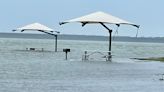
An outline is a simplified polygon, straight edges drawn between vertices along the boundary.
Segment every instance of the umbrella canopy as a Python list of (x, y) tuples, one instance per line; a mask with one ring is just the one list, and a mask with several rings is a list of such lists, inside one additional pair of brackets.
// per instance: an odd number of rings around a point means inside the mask
[(107, 14), (103, 12), (97, 12), (95, 13), (94, 13), (84, 16), (77, 18), (62, 22), (59, 24), (63, 24), (71, 22), (79, 22), (84, 24), (91, 23), (102, 23), (115, 24), (119, 25), (120, 24), (125, 24), (132, 25), (138, 27), (140, 26), (135, 24), (124, 20), (116, 17), (109, 14)]
[[(55, 37), (55, 52), (57, 52), (57, 34), (55, 34), (51, 33), (55, 31), (54, 30), (46, 26), (39, 23), (33, 23), (28, 25), (15, 29), (17, 30), (12, 30), (15, 31), (20, 30), (21, 32), (25, 31), (29, 31), (32, 30), (33, 31), (37, 31), (45, 33), (51, 35)], [(54, 32), (58, 33), (60, 32), (56, 31)]]
[(54, 31), (54, 30), (46, 26), (39, 23), (34, 23), (27, 25), (16, 29), (19, 30), (34, 30), (39, 31), (37, 30), (48, 31)]
[(112, 39), (111, 41), (112, 37), (111, 39), (112, 35), (112, 29), (110, 29), (104, 24), (116, 24), (118, 27), (122, 24), (136, 26), (134, 27), (140, 28), (138, 27), (140, 26), (135, 24), (124, 20), (116, 17), (109, 14), (107, 14), (103, 12), (95, 12), (97, 13), (93, 13), (88, 15), (73, 19), (66, 21), (60, 23), (60, 25), (67, 23), (74, 22), (78, 22), (82, 23), (82, 26), (85, 26), (87, 24), (91, 24), (96, 23), (100, 24), (104, 27), (109, 31), (109, 47), (108, 60), (112, 59), (111, 58), (111, 43)]

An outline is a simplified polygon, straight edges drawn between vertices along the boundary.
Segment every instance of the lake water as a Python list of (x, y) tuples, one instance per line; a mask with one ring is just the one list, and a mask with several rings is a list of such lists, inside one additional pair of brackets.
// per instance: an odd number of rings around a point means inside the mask
[[(164, 88), (164, 81), (160, 81), (161, 75), (159, 74), (164, 74), (164, 63), (152, 61), (151, 62), (135, 60), (129, 58), (144, 57), (156, 57), (164, 56), (164, 43), (144, 43), (122, 42), (112, 42), (112, 53), (113, 55), (112, 62), (106, 62), (104, 58), (100, 55), (96, 54), (91, 57), (89, 61), (82, 61), (82, 56), (85, 50), (96, 51), (106, 51), (108, 48), (108, 42), (102, 41), (80, 41), (62, 40), (58, 41), (58, 52), (54, 52), (54, 40), (46, 39), (11, 39), (1, 38), (0, 41), (0, 92), (163, 92)], [(63, 48), (69, 48), (72, 50), (68, 55), (68, 60), (65, 60), (65, 53), (62, 52)], [(44, 51), (26, 51), (26, 48), (38, 48), (39, 50), (43, 47)]]

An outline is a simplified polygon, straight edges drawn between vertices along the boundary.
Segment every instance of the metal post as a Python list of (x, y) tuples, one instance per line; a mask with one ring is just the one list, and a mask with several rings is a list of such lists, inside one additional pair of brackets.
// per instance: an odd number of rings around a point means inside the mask
[(111, 61), (112, 56), (111, 55), (111, 50), (112, 38), (112, 31), (109, 31), (109, 48), (108, 57), (108, 61)]
[(55, 52), (57, 52), (57, 35), (55, 35)]
[(54, 33), (47, 32), (43, 30), (38, 30), (38, 31), (51, 35), (55, 37), (55, 52), (57, 52), (57, 34), (52, 34)]
[(100, 22), (101, 25), (106, 28), (109, 32), (109, 48), (108, 57), (108, 61), (111, 61), (112, 56), (111, 55), (111, 49), (112, 37), (112, 30), (110, 29), (104, 24)]
[(70, 52), (70, 49), (66, 48), (67, 49), (63, 49), (63, 52), (65, 52), (65, 58), (67, 61), (67, 53)]
[(109, 51), (111, 51), (111, 47), (112, 37), (112, 33), (113, 32), (109, 31)]
[(66, 53), (65, 51), (66, 55), (65, 59), (67, 60), (67, 51)]

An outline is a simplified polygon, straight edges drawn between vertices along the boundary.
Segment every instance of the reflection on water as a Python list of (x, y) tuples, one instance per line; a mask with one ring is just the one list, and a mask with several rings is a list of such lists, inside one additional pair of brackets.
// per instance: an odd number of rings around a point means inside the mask
[[(54, 40), (18, 39), (0, 39), (0, 92), (111, 92), (109, 91), (116, 92), (163, 92), (164, 88), (164, 81), (159, 81), (160, 77), (161, 78), (159, 74), (162, 74), (164, 69), (164, 64), (160, 62), (138, 62), (136, 59), (135, 61), (129, 58), (139, 57), (143, 57), (164, 56), (164, 44), (158, 43), (137, 43), (119, 42), (115, 42), (112, 44), (113, 62), (109, 62), (97, 60), (87, 61), (81, 61), (82, 54), (84, 54), (84, 50), (96, 50), (105, 51), (108, 47), (108, 42), (84, 41), (59, 41), (59, 52), (55, 53), (54, 50)], [(68, 61), (65, 60), (65, 53), (61, 52), (63, 48), (70, 48), (71, 51), (68, 55)], [(30, 47), (40, 48), (44, 48), (45, 51), (25, 51), (25, 48), (32, 48)], [(94, 60), (98, 56), (93, 56)]]

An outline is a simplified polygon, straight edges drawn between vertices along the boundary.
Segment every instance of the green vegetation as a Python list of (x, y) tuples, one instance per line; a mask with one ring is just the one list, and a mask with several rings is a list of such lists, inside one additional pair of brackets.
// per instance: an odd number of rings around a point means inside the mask
[(160, 57), (156, 58), (154, 57), (150, 57), (152, 58), (135, 58), (133, 59), (142, 60), (146, 60), (155, 61), (159, 61), (164, 62), (164, 57)]

